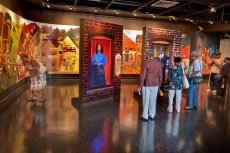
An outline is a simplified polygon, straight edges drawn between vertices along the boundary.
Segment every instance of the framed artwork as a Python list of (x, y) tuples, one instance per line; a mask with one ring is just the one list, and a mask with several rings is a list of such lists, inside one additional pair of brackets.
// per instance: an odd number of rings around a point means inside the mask
[(111, 61), (112, 55), (112, 41), (111, 39), (104, 36), (96, 36), (91, 38), (90, 53), (90, 59), (89, 66), (90, 64), (89, 79), (89, 86), (91, 89), (94, 88), (98, 88), (108, 86), (110, 86), (112, 81), (111, 79), (112, 73), (111, 74), (112, 65)]

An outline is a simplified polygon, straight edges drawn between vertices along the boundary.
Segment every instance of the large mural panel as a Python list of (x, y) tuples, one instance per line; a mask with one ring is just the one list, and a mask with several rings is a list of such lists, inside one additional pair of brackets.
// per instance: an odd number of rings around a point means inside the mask
[(134, 30), (123, 30), (123, 39), (122, 58), (122, 64), (121, 73), (124, 74), (140, 74), (141, 61), (142, 55), (142, 31)]
[(201, 56), (203, 68), (203, 74), (207, 74), (206, 75), (210, 73), (210, 62), (213, 57), (214, 59), (215, 54), (217, 50), (217, 45), (218, 41), (217, 38), (215, 38), (203, 33), (198, 32), (193, 34), (191, 40), (192, 38), (191, 45), (191, 50), (195, 50), (199, 51), (199, 52)]
[(48, 74), (79, 74), (79, 26), (72, 26), (51, 24), (41, 23), (26, 20), (0, 4), (0, 70), (0, 91), (6, 89), (28, 75), (25, 70), (21, 63), (19, 55), (21, 53), (27, 53), (30, 58), (34, 58), (44, 63), (47, 68)]
[(185, 69), (185, 73), (188, 73), (190, 58), (191, 41), (191, 36), (186, 34), (182, 34), (181, 43), (181, 52), (180, 56), (182, 57), (183, 65)]

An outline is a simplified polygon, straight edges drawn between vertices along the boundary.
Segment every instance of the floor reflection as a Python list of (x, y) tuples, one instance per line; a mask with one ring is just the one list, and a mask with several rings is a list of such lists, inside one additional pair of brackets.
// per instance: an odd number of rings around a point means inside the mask
[[(71, 105), (71, 97), (78, 97), (78, 83), (68, 82), (59, 83), (55, 82), (47, 86), (46, 93), (47, 100), (44, 104), (40, 103), (30, 103), (26, 101), (30, 96), (29, 88), (19, 97), (15, 97), (16, 99), (6, 110), (0, 113), (0, 153), (125, 153), (129, 152), (133, 153), (164, 152), (162, 153), (183, 152), (189, 153), (196, 152), (229, 152), (230, 136), (230, 93), (226, 94), (226, 98), (221, 98), (211, 95), (206, 92), (207, 86), (207, 82), (200, 85), (199, 92), (199, 106), (198, 110), (191, 110), (187, 111), (182, 108), (180, 113), (168, 113), (166, 109), (168, 102), (160, 102), (157, 106), (157, 110), (156, 119), (152, 122), (141, 122), (138, 115), (142, 113), (140, 107), (141, 102), (134, 97), (133, 93), (137, 88), (137, 83), (122, 83), (121, 90), (120, 102), (110, 102), (77, 109)], [(184, 91), (181, 105), (186, 107), (186, 91)]]

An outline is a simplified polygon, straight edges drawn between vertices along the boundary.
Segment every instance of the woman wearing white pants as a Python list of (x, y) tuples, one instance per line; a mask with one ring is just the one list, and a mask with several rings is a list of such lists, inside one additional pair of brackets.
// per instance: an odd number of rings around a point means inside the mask
[(180, 107), (182, 95), (182, 84), (183, 70), (181, 64), (180, 66), (181, 58), (179, 57), (174, 57), (174, 65), (171, 66), (169, 70), (169, 77), (168, 79), (170, 83), (169, 86), (169, 104), (167, 109), (169, 113), (173, 111), (173, 101), (175, 94), (176, 96), (176, 111), (179, 112), (180, 112)]
[(143, 113), (141, 119), (146, 122), (149, 120), (154, 120), (154, 119), (156, 112), (156, 104), (158, 89), (161, 84), (162, 78), (162, 71), (160, 62), (158, 61), (154, 58), (154, 54), (153, 52), (149, 52), (148, 57), (149, 55), (149, 59), (144, 61), (141, 71), (139, 88), (138, 89), (139, 91), (142, 90), (143, 98)]

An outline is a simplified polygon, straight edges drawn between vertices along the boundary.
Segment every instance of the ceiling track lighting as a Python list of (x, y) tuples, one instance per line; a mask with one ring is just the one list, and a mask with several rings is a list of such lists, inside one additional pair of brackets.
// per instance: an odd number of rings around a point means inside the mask
[(95, 8), (94, 11), (96, 13), (99, 11), (97, 10), (99, 9)]
[(156, 15), (154, 14), (151, 16), (154, 18), (156, 18)]
[(116, 14), (118, 15), (120, 13), (119, 10), (116, 10)]
[(134, 16), (138, 16), (138, 15), (135, 11), (133, 14)]

